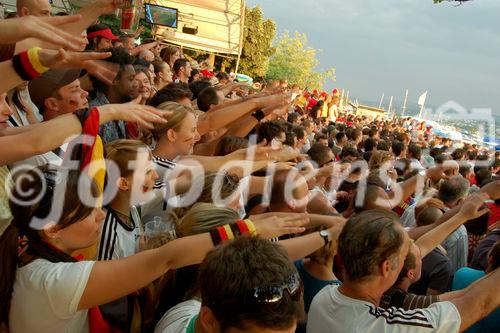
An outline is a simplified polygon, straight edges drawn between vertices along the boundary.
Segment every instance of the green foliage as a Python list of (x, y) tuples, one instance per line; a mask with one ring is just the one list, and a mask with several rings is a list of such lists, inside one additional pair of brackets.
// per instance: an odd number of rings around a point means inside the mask
[(275, 43), (276, 51), (274, 55), (270, 58), (269, 67), (265, 78), (277, 80), (287, 79), (290, 84), (297, 84), (303, 88), (308, 87), (312, 89), (316, 88), (321, 89), (327, 79), (335, 80), (335, 69), (331, 68), (324, 71), (316, 71), (320, 63), (317, 58), (318, 50), (308, 46), (307, 35), (296, 32), (292, 38), (286, 30)]
[(245, 20), (243, 48), (238, 72), (240, 72), (255, 78), (265, 76), (269, 62), (269, 58), (275, 51), (272, 46), (272, 42), (276, 34), (276, 23), (271, 19), (264, 20), (261, 7), (257, 6), (253, 8), (246, 8), (246, 15)]
[[(120, 19), (114, 14), (107, 14), (99, 17), (98, 22), (109, 26), (112, 31), (116, 36), (120, 36), (122, 34), (120, 30)], [(151, 25), (147, 23), (144, 19), (140, 19), (139, 25), (144, 27), (144, 31), (140, 34), (141, 41), (147, 38), (151, 38), (153, 37), (151, 29)]]

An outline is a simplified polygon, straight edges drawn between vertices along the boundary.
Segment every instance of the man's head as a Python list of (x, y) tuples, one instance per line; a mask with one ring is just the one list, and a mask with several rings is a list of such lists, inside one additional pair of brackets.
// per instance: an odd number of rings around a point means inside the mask
[(324, 145), (324, 146), (328, 147), (329, 142), (328, 141), (328, 136), (326, 134), (322, 133), (319, 133), (315, 135), (315, 138), (316, 144)]
[(197, 103), (199, 110), (206, 112), (210, 110), (214, 106), (224, 101), (224, 96), (222, 91), (217, 89), (213, 87), (207, 87), (198, 94)]
[(174, 73), (182, 82), (187, 83), (191, 75), (191, 70), (192, 70), (190, 62), (186, 59), (181, 58), (176, 60), (172, 68)]
[(88, 107), (88, 102), (87, 100), (88, 92), (82, 89), (78, 78), (80, 74), (80, 70), (58, 70), (52, 69), (41, 76), (29, 82), (29, 88), (31, 99), (38, 108), (43, 116), (44, 120), (49, 120), (64, 114), (76, 112), (74, 111)]
[(39, 17), (46, 16), (50, 16), (52, 8), (49, 0), (17, 0), (16, 4), (18, 16), (21, 17), (30, 15)]
[(336, 145), (339, 147), (343, 147), (347, 142), (347, 137), (345, 133), (343, 132), (339, 132), (335, 135), (336, 141)]
[(373, 151), (376, 150), (377, 144), (377, 140), (373, 138), (370, 137), (366, 139), (364, 143), (364, 148), (365, 152)]
[(229, 75), (227, 73), (223, 72), (219, 72), (218, 74), (217, 72), (216, 78), (218, 79), (219, 83), (219, 84), (224, 85), (228, 83), (229, 81)]
[(91, 26), (87, 30), (87, 38), (89, 42), (86, 48), (87, 50), (100, 51), (113, 47), (112, 42), (118, 40), (118, 37), (114, 35), (109, 27), (103, 24), (96, 24)]
[(138, 57), (139, 58), (149, 62), (153, 62), (155, 58), (155, 56), (153, 52), (149, 50), (145, 50), (141, 51)]
[(316, 163), (316, 166), (320, 168), (330, 163), (334, 162), (335, 158), (335, 157), (331, 149), (327, 146), (317, 143), (316, 143), (308, 150), (307, 154), (309, 155), (310, 159)]
[(114, 80), (112, 86), (108, 86), (94, 77), (91, 77), (94, 89), (105, 94), (109, 97), (111, 94), (118, 99), (120, 103), (128, 102), (138, 97), (139, 93), (139, 87), (137, 82), (135, 79), (135, 71), (133, 65), (133, 59), (127, 51), (123, 48), (113, 48), (103, 50), (112, 53), (112, 56), (103, 60), (119, 65), (119, 70)]
[(456, 206), (462, 202), (466, 197), (470, 188), (470, 184), (468, 180), (464, 178), (460, 175), (458, 175), (442, 181), (439, 188), (438, 197), (447, 207), (452, 208)]
[(186, 106), (191, 107), (191, 102), (192, 94), (190, 90), (186, 86), (182, 84), (171, 83), (157, 92), (151, 99), (149, 104), (154, 107), (157, 107), (162, 104), (166, 102), (175, 102)]
[[(412, 242), (403, 266), (396, 283), (397, 286), (406, 288), (420, 279), (422, 270), (422, 255), (419, 247)], [(443, 215), (442, 211), (435, 207), (427, 207), (416, 216), (416, 222), (417, 226), (425, 226), (435, 222)]]
[(407, 153), (407, 157), (411, 159), (413, 159), (420, 160), (422, 156), (422, 152), (421, 147), (415, 144), (410, 144), (408, 147)]
[(274, 212), (291, 212), (302, 213), (306, 212), (308, 202), (309, 188), (306, 179), (294, 169), (290, 170), (280, 170), (275, 172), (273, 176), (273, 183), (270, 204), (270, 210)]
[(402, 287), (402, 283), (407, 282), (404, 284), (410, 285), (416, 282), (420, 279), (422, 270), (422, 258), (420, 248), (412, 242), (406, 258), (405, 259), (403, 267), (400, 273), (396, 282), (396, 286)]
[(224, 332), (231, 333), (248, 332), (252, 333), (263, 332), (294, 332), (297, 324), (303, 317), (302, 303), (300, 299), (302, 295), (300, 280), (294, 267), (288, 258), (286, 251), (278, 245), (257, 237), (242, 237), (217, 247), (208, 254), (200, 266), (198, 280), (200, 286), (202, 307), (200, 311), (198, 321), (204, 332)]
[(127, 34), (122, 34), (119, 38), (122, 44), (122, 47), (126, 49), (129, 52), (133, 49), (135, 48), (135, 44), (133, 36), (131, 36)]
[(259, 143), (266, 139), (266, 145), (278, 145), (286, 140), (285, 127), (281, 122), (277, 121), (269, 121), (265, 122), (259, 124), (257, 131), (257, 140)]
[(368, 210), (351, 217), (344, 227), (339, 237), (338, 252), (344, 264), (344, 271), (345, 283), (358, 283), (377, 282), (372, 285), (379, 289), (375, 291), (381, 294), (390, 288), (396, 280), (402, 268), (409, 249), (410, 243), (408, 235), (398, 222), (398, 217), (393, 213), (381, 210)]
[(406, 156), (406, 148), (404, 144), (400, 141), (396, 140), (392, 142), (392, 150), (394, 154), (396, 159), (403, 158), (407, 157)]
[(212, 86), (210, 82), (208, 80), (202, 79), (204, 80), (199, 80), (193, 81), (189, 84), (189, 88), (193, 94), (192, 100), (198, 99), (199, 94), (204, 90), (207, 88)]

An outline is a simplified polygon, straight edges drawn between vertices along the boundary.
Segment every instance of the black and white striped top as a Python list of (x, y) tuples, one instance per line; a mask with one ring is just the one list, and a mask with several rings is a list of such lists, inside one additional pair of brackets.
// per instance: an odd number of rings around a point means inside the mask
[(108, 208), (107, 210), (105, 219), (102, 226), (101, 239), (98, 245), (98, 260), (110, 260), (124, 258), (132, 255), (136, 253), (136, 247), (137, 241), (142, 232), (140, 217), (137, 214), (131, 213), (131, 226), (124, 223), (113, 210)]
[(392, 307), (385, 309), (376, 306), (368, 301), (351, 298), (344, 295), (338, 290), (339, 286), (326, 286), (314, 298), (308, 313), (307, 333), (355, 332), (400, 333), (439, 333), (458, 332), (461, 324), (461, 319), (457, 309), (452, 302), (437, 302), (424, 309), (406, 310), (400, 308)]
[(145, 221), (153, 220), (154, 217), (159, 216), (167, 220), (167, 209), (168, 193), (167, 180), (169, 176), (169, 172), (175, 168), (177, 164), (175, 161), (167, 159), (154, 155), (152, 159), (159, 177), (153, 188), (154, 194), (154, 199), (141, 205), (142, 218)]
[(154, 184), (154, 189), (157, 189), (165, 187), (165, 176), (168, 176), (168, 171), (169, 171), (175, 168), (177, 164), (175, 161), (167, 159), (154, 155), (153, 158), (153, 162), (156, 167), (156, 170), (159, 176), (159, 177), (158, 181)]

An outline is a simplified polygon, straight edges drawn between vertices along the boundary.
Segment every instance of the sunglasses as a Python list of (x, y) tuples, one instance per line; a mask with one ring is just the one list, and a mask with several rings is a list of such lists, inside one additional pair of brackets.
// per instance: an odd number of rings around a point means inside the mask
[(271, 285), (258, 287), (254, 288), (245, 296), (244, 303), (247, 304), (251, 304), (255, 305), (258, 304), (279, 305), (282, 300), (284, 296), (286, 291), (294, 301), (299, 301), (302, 295), (302, 282), (298, 273), (295, 273), (292, 275), (281, 284), (277, 285)]
[(228, 300), (223, 301), (227, 305), (231, 304), (231, 306), (238, 304), (248, 306), (264, 306), (274, 308), (278, 307), (281, 303), (286, 291), (293, 301), (299, 302), (303, 293), (303, 285), (298, 273), (294, 273), (281, 284), (270, 285), (252, 288), (243, 298)]

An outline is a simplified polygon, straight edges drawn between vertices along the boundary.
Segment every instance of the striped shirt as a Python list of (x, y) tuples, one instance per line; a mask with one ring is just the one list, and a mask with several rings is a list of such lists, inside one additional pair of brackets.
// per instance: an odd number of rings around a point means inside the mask
[(398, 288), (393, 287), (388, 290), (383, 296), (380, 303), (380, 307), (386, 309), (392, 307), (401, 308), (407, 310), (420, 309), (429, 307), (433, 303), (439, 302), (439, 296), (435, 295), (417, 295), (403, 290)]
[(425, 309), (406, 310), (393, 307), (386, 309), (375, 307), (372, 303), (362, 300), (350, 298), (340, 293), (337, 286), (327, 286), (320, 291), (313, 300), (308, 314), (307, 333), (314, 333), (348, 332), (407, 333), (443, 332), (450, 333), (459, 331), (461, 320), (459, 312), (451, 302), (438, 302)]
[(105, 220), (102, 225), (101, 239), (98, 245), (98, 260), (110, 260), (124, 258), (132, 255), (136, 253), (136, 247), (137, 241), (142, 232), (142, 228), (139, 215), (133, 210), (131, 214), (130, 225), (124, 223), (112, 209), (107, 209)]
[(155, 216), (160, 216), (163, 220), (167, 220), (168, 207), (167, 203), (169, 198), (168, 191), (167, 182), (170, 172), (175, 168), (177, 164), (175, 161), (159, 157), (155, 155), (152, 160), (159, 177), (153, 188), (154, 194), (154, 198), (141, 206), (142, 216), (144, 221), (149, 221), (153, 220)]
[(186, 333), (190, 325), (191, 321), (193, 321), (199, 313), (201, 308), (201, 303), (197, 300), (188, 300), (177, 305), (173, 307), (168, 311), (164, 315), (155, 328), (154, 333)]

